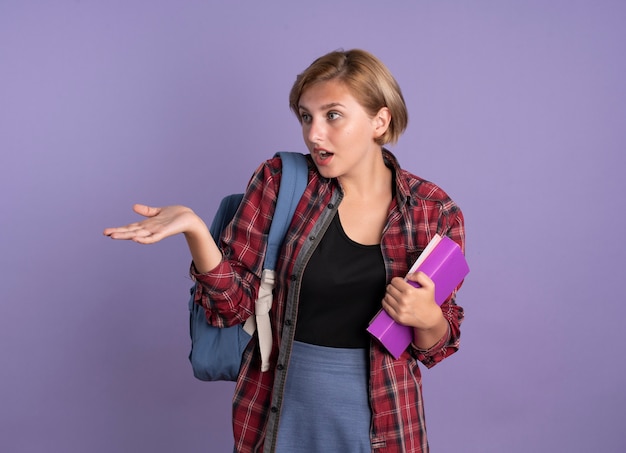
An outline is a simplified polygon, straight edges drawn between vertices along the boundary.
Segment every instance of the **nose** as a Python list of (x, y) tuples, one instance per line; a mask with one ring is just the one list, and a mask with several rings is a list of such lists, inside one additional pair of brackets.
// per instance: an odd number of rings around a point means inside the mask
[(313, 118), (309, 123), (304, 126), (305, 128), (306, 139), (312, 144), (319, 143), (322, 141), (324, 134), (324, 128), (323, 123)]

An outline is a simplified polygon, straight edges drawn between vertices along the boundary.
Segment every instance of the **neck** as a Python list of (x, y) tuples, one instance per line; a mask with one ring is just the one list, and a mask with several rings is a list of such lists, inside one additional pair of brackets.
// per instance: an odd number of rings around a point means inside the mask
[(392, 170), (386, 166), (381, 152), (376, 159), (374, 159), (369, 164), (365, 163), (358, 168), (356, 172), (339, 177), (338, 181), (341, 186), (344, 193), (344, 198), (349, 198), (366, 200), (375, 197), (385, 196), (391, 194), (392, 180)]

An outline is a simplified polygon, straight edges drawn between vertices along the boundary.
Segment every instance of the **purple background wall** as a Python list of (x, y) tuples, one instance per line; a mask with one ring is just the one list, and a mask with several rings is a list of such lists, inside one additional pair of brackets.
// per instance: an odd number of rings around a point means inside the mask
[(229, 452), (231, 384), (207, 384), (194, 380), (186, 357), (189, 347), (186, 304), (188, 253), (181, 237), (150, 247), (110, 241), (100, 235), (103, 228), (132, 221), (131, 203), (187, 204), (209, 218), (222, 194), (240, 190), (256, 166), (276, 150), (303, 150), (298, 124), (287, 108), (287, 94), (295, 75), (321, 54), (339, 47), (366, 47), (386, 62), (402, 85), (411, 115), (409, 130), (394, 150), (405, 167), (442, 185), (461, 206), (467, 217), (468, 255), (472, 269), (458, 300), (467, 310), (461, 352), (423, 375), (432, 451), (473, 453), (626, 451), (623, 332), (626, 247), (624, 243), (626, 112), (626, 3), (619, 1), (447, 1), (346, 2), (76, 1), (35, 2), (6, 0), (0, 3), (0, 380), (0, 450), (6, 452)]

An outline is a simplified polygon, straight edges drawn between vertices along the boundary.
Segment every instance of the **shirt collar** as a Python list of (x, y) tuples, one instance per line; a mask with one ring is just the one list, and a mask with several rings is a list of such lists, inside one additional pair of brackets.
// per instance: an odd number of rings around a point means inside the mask
[(387, 149), (383, 148), (383, 158), (387, 167), (392, 169), (395, 186), (395, 192), (398, 205), (399, 208), (403, 208), (406, 203), (411, 204), (411, 191), (405, 178), (401, 177), (403, 170), (402, 170), (396, 157)]

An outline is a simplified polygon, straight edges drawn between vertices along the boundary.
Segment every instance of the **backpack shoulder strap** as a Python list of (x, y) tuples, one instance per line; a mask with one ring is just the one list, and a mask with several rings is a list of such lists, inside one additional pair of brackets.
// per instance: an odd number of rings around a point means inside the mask
[(293, 217), (296, 208), (308, 183), (308, 164), (306, 158), (302, 153), (290, 152), (280, 152), (275, 155), (280, 156), (282, 163), (282, 173), (277, 203), (269, 232), (267, 248), (263, 269), (275, 270), (279, 252), (285, 235)]
[(250, 333), (257, 329), (261, 361), (261, 372), (269, 371), (269, 359), (272, 347), (272, 334), (269, 315), (273, 299), (273, 290), (275, 283), (275, 269), (280, 248), (297, 206), (308, 183), (308, 164), (304, 155), (300, 153), (283, 152), (278, 154), (282, 161), (282, 174), (276, 208), (270, 229), (262, 276), (257, 299), (255, 303), (255, 316), (248, 317), (243, 329)]

